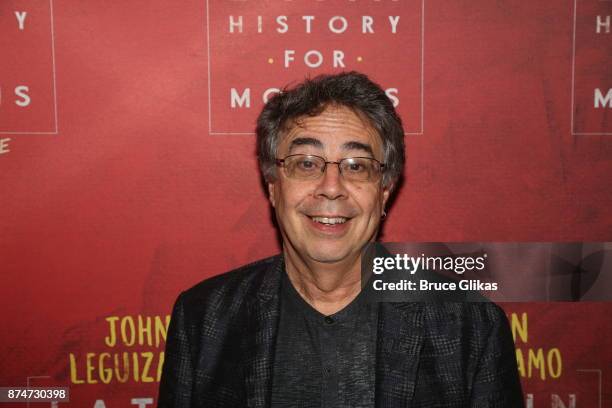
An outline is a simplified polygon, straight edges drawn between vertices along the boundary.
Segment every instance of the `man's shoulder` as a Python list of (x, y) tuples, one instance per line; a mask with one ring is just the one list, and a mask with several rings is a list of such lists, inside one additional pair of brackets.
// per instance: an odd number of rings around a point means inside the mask
[(481, 335), (486, 335), (491, 331), (498, 327), (508, 326), (508, 320), (504, 311), (501, 307), (494, 303), (489, 301), (481, 301), (479, 302), (451, 302), (427, 303), (424, 307), (424, 321), (426, 326), (443, 326), (449, 329), (453, 327), (464, 333), (469, 332)]
[(279, 280), (282, 263), (281, 255), (277, 255), (247, 264), (232, 270), (206, 279), (198, 283), (181, 293), (178, 300), (186, 310), (194, 311), (211, 306), (216, 309), (240, 307), (244, 302), (261, 295), (266, 295)]
[(429, 302), (425, 303), (424, 310), (426, 318), (437, 319), (442, 319), (450, 317), (455, 317), (478, 322), (496, 322), (505, 319), (505, 315), (503, 309), (496, 304), (485, 299), (481, 301), (451, 302)]

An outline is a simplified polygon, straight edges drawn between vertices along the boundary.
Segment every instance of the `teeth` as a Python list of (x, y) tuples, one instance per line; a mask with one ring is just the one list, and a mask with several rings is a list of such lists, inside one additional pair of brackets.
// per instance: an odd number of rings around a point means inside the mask
[(311, 217), (313, 221), (320, 223), (329, 225), (340, 224), (347, 222), (347, 218), (341, 217), (335, 217), (331, 218), (327, 217)]

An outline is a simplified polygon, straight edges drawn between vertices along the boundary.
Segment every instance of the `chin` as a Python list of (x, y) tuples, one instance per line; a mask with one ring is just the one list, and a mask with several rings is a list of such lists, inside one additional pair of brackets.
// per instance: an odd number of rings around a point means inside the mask
[(335, 249), (331, 246), (327, 248), (315, 251), (309, 251), (309, 257), (313, 260), (317, 262), (324, 263), (334, 263), (343, 261), (350, 257), (351, 253), (347, 250)]

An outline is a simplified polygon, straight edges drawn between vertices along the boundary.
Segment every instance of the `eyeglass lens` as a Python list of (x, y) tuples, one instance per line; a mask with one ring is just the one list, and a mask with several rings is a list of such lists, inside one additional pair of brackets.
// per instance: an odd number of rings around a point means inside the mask
[(325, 170), (328, 164), (337, 164), (342, 177), (351, 181), (372, 181), (377, 179), (380, 174), (381, 168), (380, 164), (375, 159), (362, 157), (350, 158), (345, 158), (337, 162), (328, 162), (321, 157), (310, 155), (292, 155), (287, 157), (283, 160), (286, 171), (289, 177), (301, 179), (315, 179), (321, 177)]

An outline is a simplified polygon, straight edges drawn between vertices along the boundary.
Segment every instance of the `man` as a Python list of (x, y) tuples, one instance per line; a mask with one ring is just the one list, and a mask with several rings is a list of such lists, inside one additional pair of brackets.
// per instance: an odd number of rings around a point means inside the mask
[(500, 309), (491, 303), (367, 303), (361, 295), (361, 250), (376, 238), (391, 193), (404, 167), (404, 135), (401, 121), (383, 90), (363, 75), (354, 72), (317, 77), (274, 97), (266, 104), (256, 123), (259, 161), (282, 238), (282, 254), (204, 281), (178, 296), (169, 330), (158, 407), (519, 407), (523, 405), (512, 340), (506, 318)]

